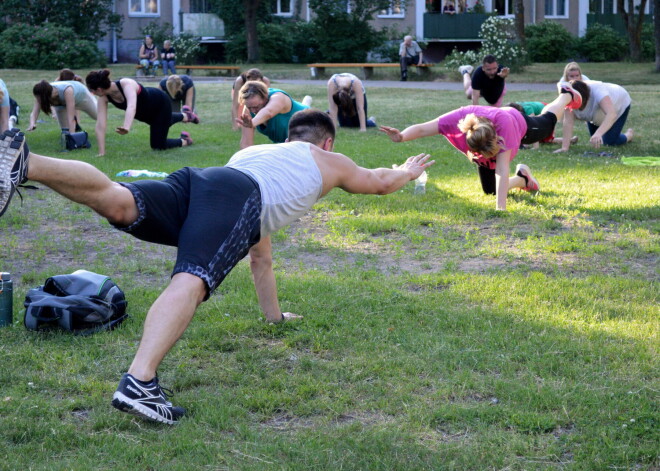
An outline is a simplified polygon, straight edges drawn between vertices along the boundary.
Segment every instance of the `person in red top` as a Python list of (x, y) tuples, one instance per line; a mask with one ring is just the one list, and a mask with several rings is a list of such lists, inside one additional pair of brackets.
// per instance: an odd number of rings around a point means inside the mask
[(509, 177), (509, 165), (516, 155), (521, 144), (531, 144), (544, 139), (553, 133), (557, 121), (563, 118), (564, 108), (578, 109), (582, 103), (581, 95), (569, 85), (564, 85), (558, 97), (545, 107), (540, 116), (527, 116), (516, 109), (510, 107), (468, 106), (457, 109), (425, 123), (416, 124), (401, 131), (387, 126), (381, 126), (380, 130), (386, 133), (393, 142), (403, 142), (439, 134), (445, 136), (448, 141), (477, 165), (484, 194), (496, 194), (496, 210), (506, 210), (506, 200), (509, 189), (518, 188), (528, 191), (537, 191), (541, 188), (527, 165), (519, 164), (513, 177)]

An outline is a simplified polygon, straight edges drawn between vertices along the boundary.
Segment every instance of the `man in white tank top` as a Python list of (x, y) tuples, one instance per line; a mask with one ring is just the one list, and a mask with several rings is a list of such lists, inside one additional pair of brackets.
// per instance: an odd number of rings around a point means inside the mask
[[(113, 182), (102, 172), (85, 162), (42, 156), (29, 152), (24, 135), (15, 129), (0, 136), (0, 216), (5, 212), (16, 186), (30, 179), (42, 183), (70, 200), (90, 207), (116, 227), (144, 240), (178, 246), (177, 259), (171, 281), (148, 311), (139, 348), (127, 373), (123, 375), (112, 402), (115, 408), (168, 424), (175, 424), (185, 413), (184, 409), (172, 406), (156, 379), (156, 369), (187, 327), (197, 308), (222, 281), (236, 263), (249, 252), (251, 269), (259, 302), (267, 321), (274, 323), (300, 317), (280, 310), (272, 264), (270, 233), (288, 224), (309, 210), (317, 200), (336, 187), (351, 193), (386, 194), (394, 192), (419, 176), (434, 163), (426, 153), (413, 156), (394, 168), (367, 169), (357, 166), (350, 158), (332, 151), (335, 134), (334, 124), (326, 113), (311, 109), (296, 113), (290, 121), (289, 143), (250, 147), (234, 155), (227, 166), (202, 169), (184, 168), (170, 175), (163, 181)], [(192, 210), (180, 211), (179, 203)], [(177, 184), (189, 185), (183, 192)]]

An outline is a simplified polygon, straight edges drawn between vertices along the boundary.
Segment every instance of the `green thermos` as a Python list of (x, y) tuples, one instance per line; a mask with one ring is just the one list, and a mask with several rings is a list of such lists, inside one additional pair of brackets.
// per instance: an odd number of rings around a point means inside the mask
[(13, 287), (10, 273), (4, 272), (0, 272), (0, 327), (11, 325), (13, 321)]

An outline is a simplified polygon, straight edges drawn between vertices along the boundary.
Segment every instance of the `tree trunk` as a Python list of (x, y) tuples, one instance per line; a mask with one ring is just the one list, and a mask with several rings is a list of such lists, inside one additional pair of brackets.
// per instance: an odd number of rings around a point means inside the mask
[(646, 6), (647, 0), (641, 0), (637, 15), (635, 12), (634, 0), (628, 0), (628, 12), (624, 7), (624, 0), (617, 0), (617, 9), (623, 20), (625, 25), (629, 42), (629, 50), (632, 61), (639, 62), (641, 59), (641, 36), (645, 13), (644, 12)]
[(516, 34), (518, 39), (521, 44), (525, 44), (525, 34), (524, 29), (525, 25), (524, 10), (524, 0), (515, 0), (514, 8), (515, 10), (515, 24)]
[(244, 0), (245, 10), (245, 22), (247, 41), (247, 62), (252, 63), (257, 62), (259, 58), (259, 50), (257, 26), (257, 13), (259, 6), (261, 0)]
[(655, 71), (660, 73), (660, 0), (654, 0), (654, 17), (655, 55)]

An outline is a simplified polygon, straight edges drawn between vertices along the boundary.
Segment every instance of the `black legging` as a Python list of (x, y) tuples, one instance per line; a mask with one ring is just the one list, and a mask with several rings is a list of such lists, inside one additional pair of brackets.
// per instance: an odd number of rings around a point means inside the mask
[[(146, 123), (150, 125), (150, 145), (152, 149), (161, 150), (182, 146), (182, 139), (167, 139), (169, 129), (172, 125), (183, 120), (183, 114), (179, 113), (173, 113), (172, 108), (171, 101), (168, 95), (160, 89), (144, 87), (140, 85), (139, 93), (137, 95), (135, 119)], [(115, 105), (118, 109), (126, 110), (127, 102), (119, 79), (115, 83), (124, 97), (124, 101), (120, 103), (115, 102), (109, 95), (108, 100)]]

